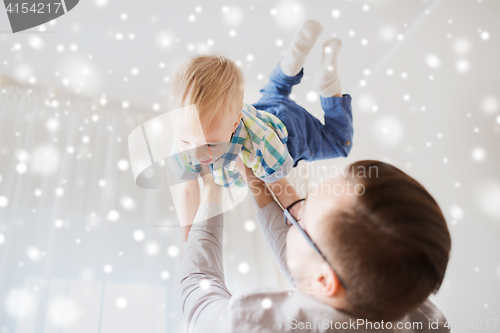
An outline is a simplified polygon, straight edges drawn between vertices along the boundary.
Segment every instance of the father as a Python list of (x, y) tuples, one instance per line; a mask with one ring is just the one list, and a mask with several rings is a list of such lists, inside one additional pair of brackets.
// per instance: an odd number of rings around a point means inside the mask
[(193, 225), (187, 241), (184, 245), (182, 291), (184, 300), (182, 309), (187, 318), (188, 332), (262, 332), (320, 332), (335, 331), (378, 332), (382, 330), (397, 332), (449, 332), (449, 326), (444, 316), (427, 297), (439, 289), (448, 263), (451, 240), (445, 220), (437, 203), (421, 184), (397, 168), (383, 162), (364, 160), (350, 165), (345, 176), (334, 178), (323, 183), (305, 199), (283, 211), (262, 182), (247, 171), (247, 181), (257, 207), (257, 218), (261, 229), (281, 271), (293, 287), (288, 289), (262, 289), (246, 290), (232, 296), (226, 287), (224, 280), (222, 243), (223, 233), (223, 216), (221, 208), (221, 187), (213, 183), (210, 173), (203, 177), (204, 187), (199, 213), (203, 212), (213, 217)]

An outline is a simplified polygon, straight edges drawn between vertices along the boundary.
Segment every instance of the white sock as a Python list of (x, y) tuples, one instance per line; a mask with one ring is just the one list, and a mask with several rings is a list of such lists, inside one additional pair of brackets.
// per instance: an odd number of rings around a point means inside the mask
[(335, 37), (324, 42), (323, 46), (322, 65), (315, 78), (315, 86), (321, 96), (326, 97), (331, 97), (340, 94), (341, 88), (340, 79), (338, 78), (337, 57), (342, 45), (341, 41)]
[(319, 22), (314, 20), (308, 20), (296, 31), (288, 50), (280, 63), (283, 73), (288, 76), (294, 76), (298, 74), (302, 68), (306, 58), (323, 29), (323, 25)]

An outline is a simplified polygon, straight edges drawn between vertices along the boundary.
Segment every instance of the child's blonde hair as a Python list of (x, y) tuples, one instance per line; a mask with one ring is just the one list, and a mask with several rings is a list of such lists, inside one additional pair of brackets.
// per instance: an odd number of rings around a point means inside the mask
[(174, 110), (191, 104), (195, 104), (201, 124), (210, 124), (226, 115), (233, 114), (237, 115), (241, 110), (243, 105), (244, 85), (244, 78), (242, 70), (231, 60), (218, 53), (214, 53), (207, 55), (198, 55), (189, 57), (182, 61), (174, 76), (172, 84), (172, 106)]

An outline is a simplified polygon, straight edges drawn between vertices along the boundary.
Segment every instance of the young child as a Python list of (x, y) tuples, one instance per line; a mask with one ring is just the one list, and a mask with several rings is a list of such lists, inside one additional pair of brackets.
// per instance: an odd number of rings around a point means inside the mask
[(291, 190), (285, 177), (300, 160), (312, 161), (347, 156), (351, 150), (353, 132), (351, 102), (351, 96), (341, 94), (341, 87), (337, 72), (337, 57), (342, 43), (337, 39), (326, 40), (323, 45), (322, 66), (315, 78), (315, 85), (320, 95), (321, 105), (325, 113), (323, 124), (306, 110), (289, 98), (293, 86), (300, 83), (303, 73), (303, 63), (323, 29), (319, 22), (309, 19), (296, 32), (287, 52), (269, 76), (269, 81), (260, 91), (263, 97), (253, 105), (243, 103), (244, 78), (241, 69), (232, 61), (220, 55), (201, 55), (192, 57), (182, 63), (173, 80), (174, 108), (190, 105), (196, 105), (195, 111), (182, 113), (175, 121), (174, 159), (169, 161), (170, 168), (180, 179), (184, 179), (179, 215), (185, 241), (199, 205), (200, 191), (197, 178), (203, 164), (209, 165), (216, 183), (226, 187), (232, 184), (243, 186), (244, 182), (236, 166), (238, 157), (259, 178), (266, 182), (276, 195), (282, 206), (286, 207), (298, 198), (298, 194), (280, 196), (284, 189)]

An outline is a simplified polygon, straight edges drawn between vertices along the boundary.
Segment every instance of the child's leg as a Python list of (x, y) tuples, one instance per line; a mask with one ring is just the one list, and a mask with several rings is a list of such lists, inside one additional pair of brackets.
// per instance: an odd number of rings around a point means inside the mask
[(285, 75), (290, 76), (294, 76), (298, 74), (302, 68), (306, 58), (322, 31), (323, 27), (320, 22), (313, 20), (307, 20), (296, 32), (294, 36), (287, 52), (283, 59), (281, 61), (281, 67)]
[(262, 95), (261, 99), (256, 103), (265, 103), (273, 99), (278, 98), (283, 98), (288, 99), (294, 85), (299, 84), (303, 75), (303, 69), (296, 75), (292, 77), (285, 75), (281, 69), (279, 62), (274, 70), (269, 74), (269, 82), (259, 91)]
[(342, 45), (340, 40), (336, 38), (326, 40), (323, 44), (322, 65), (315, 78), (315, 85), (320, 95), (321, 96), (327, 98), (335, 96), (341, 97), (341, 88), (340, 81), (338, 77), (337, 57)]
[(269, 76), (270, 81), (259, 91), (264, 95), (259, 102), (264, 102), (269, 99), (275, 97), (281, 98), (283, 97), (288, 98), (291, 92), (293, 85), (298, 84), (303, 76), (303, 72), (302, 68), (306, 58), (323, 29), (321, 23), (313, 20), (308, 20), (296, 31), (288, 50), (285, 55), (280, 61), (276, 67)]
[(316, 75), (315, 80), (316, 88), (320, 95), (321, 105), (325, 113), (324, 117), (325, 121), (321, 129), (323, 158), (337, 155), (339, 151), (347, 155), (350, 151), (352, 146), (352, 136), (353, 134), (351, 100), (350, 96), (343, 96), (341, 93), (341, 84), (338, 75), (337, 57), (342, 45), (340, 39), (333, 38), (325, 41), (323, 45), (322, 62), (322, 66)]
[(323, 45), (323, 55), (322, 66), (315, 79), (315, 85), (320, 94), (321, 105), (324, 111), (324, 124), (302, 107), (295, 103), (291, 103), (287, 100), (278, 101), (274, 114), (284, 122), (289, 134), (287, 146), (296, 164), (301, 159), (309, 161), (347, 156), (352, 148), (353, 126), (352, 118), (351, 99), (350, 95), (342, 95), (337, 70), (337, 56), (342, 44), (338, 39), (329, 39)]

